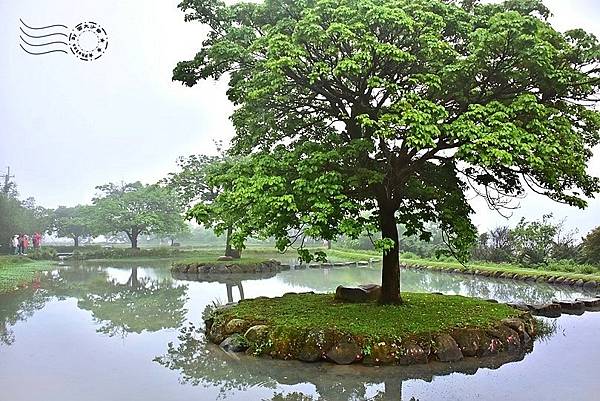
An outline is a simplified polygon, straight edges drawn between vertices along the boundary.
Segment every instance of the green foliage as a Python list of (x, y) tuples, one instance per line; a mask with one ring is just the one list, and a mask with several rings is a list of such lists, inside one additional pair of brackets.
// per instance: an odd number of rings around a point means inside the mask
[(35, 249), (31, 252), (28, 253), (28, 257), (35, 260), (53, 260), (57, 259), (57, 252), (54, 248), (50, 247), (41, 247), (37, 249)]
[(600, 264), (600, 227), (597, 227), (589, 233), (584, 239), (582, 246), (582, 253), (584, 258), (587, 262), (596, 264)]
[(516, 261), (528, 265), (534, 265), (547, 263), (552, 251), (553, 240), (557, 233), (557, 226), (550, 223), (551, 215), (544, 215), (540, 221), (527, 222), (523, 217), (512, 232), (512, 235), (514, 244)]
[(89, 247), (81, 247), (73, 251), (73, 259), (77, 260), (98, 259), (111, 259), (134, 258), (170, 258), (178, 256), (182, 254), (182, 251), (176, 248), (167, 247), (139, 248), (135, 249), (129, 248), (121, 248), (115, 247), (111, 248)]
[(92, 233), (93, 223), (94, 211), (92, 206), (85, 206), (80, 205), (73, 207), (68, 207), (60, 206), (52, 212), (52, 225), (51, 230), (56, 233), (59, 237), (68, 237), (73, 239), (76, 247), (79, 245), (79, 240), (82, 238), (90, 237)]
[(8, 253), (10, 250), (11, 240), (14, 235), (21, 233), (31, 235), (36, 231), (41, 233), (47, 230), (50, 226), (49, 211), (42, 207), (36, 205), (34, 198), (29, 198), (23, 201), (16, 198), (16, 193), (11, 192), (8, 194), (0, 193), (0, 253)]
[(136, 248), (138, 236), (142, 234), (160, 233), (169, 234), (180, 232), (184, 230), (184, 222), (180, 213), (181, 203), (173, 191), (157, 185), (144, 185), (139, 182), (121, 185), (109, 184), (96, 188), (104, 193), (93, 200), (94, 206), (92, 210), (92, 231), (96, 234), (115, 234), (121, 232), (125, 233), (131, 242), (132, 248)]
[[(493, 4), (431, 0), (332, 1), (324, 0), (225, 4), (221, 1), (183, 0), (179, 7), (186, 12), (186, 20), (207, 24), (210, 33), (194, 60), (179, 62), (173, 77), (191, 87), (201, 79), (227, 77), (229, 81), (228, 97), (236, 106), (232, 119), (236, 129), (232, 150), (243, 158), (230, 173), (230, 188), (214, 199), (220, 214), (234, 217), (240, 222), (233, 239), (240, 244), (250, 235), (273, 236), (282, 250), (304, 236), (331, 240), (343, 234), (353, 239), (376, 228), (397, 247), (399, 240), (389, 222), (397, 219), (406, 226), (406, 234), (428, 239), (427, 222), (438, 224), (454, 255), (464, 260), (477, 237), (464, 193), (469, 183), (485, 187), (484, 194), (519, 195), (527, 186), (557, 201), (581, 207), (600, 188), (598, 179), (585, 173), (592, 147), (599, 143), (600, 114), (591, 107), (599, 85), (600, 46), (595, 37), (581, 30), (558, 33), (547, 21), (548, 11), (539, 0)], [(211, 212), (200, 209), (196, 213), (202, 216)], [(393, 262), (383, 269), (398, 269)]]

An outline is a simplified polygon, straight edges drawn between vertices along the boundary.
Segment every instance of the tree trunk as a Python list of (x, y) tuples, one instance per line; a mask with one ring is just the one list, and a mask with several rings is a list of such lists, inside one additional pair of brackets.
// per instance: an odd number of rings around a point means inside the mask
[(384, 252), (383, 258), (382, 279), (382, 291), (380, 301), (383, 304), (398, 304), (402, 303), (400, 295), (400, 278), (399, 255), (399, 239), (395, 216), (395, 210), (391, 209), (382, 208), (379, 215), (382, 238), (387, 239), (391, 239), (394, 243), (392, 248)]
[(73, 236), (74, 242), (74, 246), (76, 249), (79, 245), (79, 237), (77, 236)]
[(131, 248), (134, 249), (138, 249), (138, 241), (139, 231), (135, 230), (132, 230), (131, 233), (130, 233), (126, 231), (125, 232), (129, 239), (131, 243)]
[(232, 253), (231, 238), (232, 231), (232, 227), (228, 227), (226, 233), (226, 241), (225, 256), (229, 256), (233, 257)]

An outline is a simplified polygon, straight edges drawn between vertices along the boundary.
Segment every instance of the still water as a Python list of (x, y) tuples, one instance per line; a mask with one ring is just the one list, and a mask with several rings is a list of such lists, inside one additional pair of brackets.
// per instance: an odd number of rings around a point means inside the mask
[[(29, 288), (7, 295), (0, 295), (0, 401), (86, 401), (271, 400), (275, 401), (342, 400), (479, 400), (557, 400), (600, 401), (600, 312), (549, 319), (556, 329), (551, 337), (536, 342), (533, 351), (515, 362), (488, 360), (485, 367), (477, 369), (473, 362), (405, 367), (362, 367), (266, 360), (223, 353), (217, 346), (206, 344), (200, 331), (203, 311), (208, 304), (261, 296), (276, 296), (292, 291), (333, 291), (338, 284), (353, 285), (379, 281), (379, 270), (373, 267), (295, 270), (264, 276), (205, 276), (202, 281), (191, 281), (185, 276), (172, 276), (166, 264), (131, 264), (120, 262), (116, 264), (69, 266), (40, 275)], [(556, 298), (575, 298), (594, 294), (534, 283), (524, 283), (432, 272), (404, 270), (402, 277), (403, 291), (435, 291), (509, 301), (543, 302)]]

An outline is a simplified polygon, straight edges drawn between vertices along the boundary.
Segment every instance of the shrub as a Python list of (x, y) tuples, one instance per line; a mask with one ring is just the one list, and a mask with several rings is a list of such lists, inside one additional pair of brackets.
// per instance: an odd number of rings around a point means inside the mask
[(27, 255), (30, 258), (36, 260), (53, 260), (57, 258), (57, 252), (54, 248), (48, 247), (42, 247), (40, 248), (35, 250)]

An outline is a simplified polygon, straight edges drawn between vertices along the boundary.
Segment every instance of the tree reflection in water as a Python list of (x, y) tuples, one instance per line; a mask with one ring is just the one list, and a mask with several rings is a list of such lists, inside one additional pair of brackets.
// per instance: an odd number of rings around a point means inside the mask
[[(279, 390), (270, 400), (317, 400), (338, 401), (361, 400), (400, 400), (403, 380), (420, 379), (430, 381), (436, 376), (459, 372), (472, 375), (480, 368), (496, 369), (504, 364), (521, 360), (525, 357), (526, 353), (513, 354), (503, 353), (494, 357), (478, 358), (469, 358), (453, 364), (434, 362), (424, 365), (373, 367), (358, 365), (341, 366), (325, 363), (305, 363), (297, 361), (282, 361), (225, 352), (219, 347), (206, 341), (201, 330), (191, 325), (181, 330), (178, 344), (170, 343), (166, 354), (155, 358), (155, 362), (169, 369), (178, 371), (182, 383), (219, 388), (220, 398), (225, 399), (231, 393), (245, 391), (257, 386), (276, 390), (281, 385), (313, 384), (314, 388), (312, 394), (293, 392), (285, 394)], [(370, 397), (368, 391), (376, 388), (380, 390)]]
[(187, 286), (183, 284), (173, 286), (170, 280), (166, 279), (159, 280), (146, 277), (140, 277), (136, 266), (130, 267), (130, 273), (126, 282), (122, 283), (108, 275), (105, 269), (95, 267), (81, 266), (79, 267), (60, 270), (57, 277), (48, 284), (49, 293), (60, 298), (75, 297), (79, 308), (90, 311), (93, 317), (100, 325), (97, 331), (110, 336), (125, 336), (129, 333), (140, 333), (144, 331), (154, 332), (165, 328), (179, 328), (183, 324), (186, 312), (184, 305), (187, 299), (186, 292)]
[[(47, 292), (30, 287), (22, 289), (6, 294), (0, 294), (0, 345), (10, 345), (14, 343), (15, 337), (12, 327), (19, 322), (27, 320), (31, 316), (38, 310), (44, 306), (48, 298)], [(39, 280), (39, 275), (36, 279)]]

